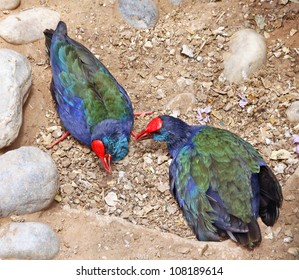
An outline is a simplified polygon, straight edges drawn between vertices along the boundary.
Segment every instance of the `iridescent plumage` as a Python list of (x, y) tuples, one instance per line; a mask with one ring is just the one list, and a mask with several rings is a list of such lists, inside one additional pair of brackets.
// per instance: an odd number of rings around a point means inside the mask
[(266, 225), (271, 226), (275, 223), (279, 215), (279, 209), (282, 204), (282, 196), (281, 187), (274, 174), (254, 147), (237, 135), (225, 130), (208, 126), (191, 126), (178, 119), (165, 115), (152, 120), (147, 127), (137, 135), (137, 139), (149, 136), (158, 141), (163, 141), (167, 143), (168, 150), (173, 159), (169, 169), (170, 188), (191, 227), (199, 240), (210, 241), (218, 241), (228, 236), (243, 245), (252, 248), (258, 245), (261, 241), (261, 234), (257, 220), (259, 216)]
[[(119, 84), (102, 63), (86, 48), (81, 44), (67, 36), (67, 28), (64, 22), (59, 22), (55, 31), (51, 30), (45, 30), (46, 44), (50, 58), (53, 76), (51, 84), (51, 92), (56, 102), (56, 106), (60, 119), (67, 130), (78, 140), (82, 143), (91, 147), (96, 153), (100, 149), (100, 159), (104, 148), (104, 155), (108, 153), (114, 161), (120, 160), (125, 157), (128, 152), (128, 144), (133, 124), (133, 111), (130, 99), (123, 87)], [(103, 147), (98, 145), (99, 141), (103, 143)]]

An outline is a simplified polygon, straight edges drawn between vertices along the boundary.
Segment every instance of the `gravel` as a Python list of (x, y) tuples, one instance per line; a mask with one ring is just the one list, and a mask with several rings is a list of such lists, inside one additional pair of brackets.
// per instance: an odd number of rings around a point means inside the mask
[[(161, 114), (178, 114), (175, 109), (164, 109), (167, 101), (173, 99), (183, 91), (177, 83), (178, 79), (183, 78), (193, 82), (185, 85), (188, 92), (192, 92), (196, 100), (195, 108), (179, 116), (190, 124), (198, 124), (197, 109), (212, 106), (208, 124), (235, 132), (257, 148), (274, 171), (283, 186), (298, 164), (297, 155), (293, 153), (292, 139), (299, 129), (296, 125), (287, 120), (285, 111), (298, 97), (298, 85), (296, 79), (296, 60), (298, 55), (294, 49), (286, 49), (283, 41), (279, 39), (267, 41), (267, 64), (247, 81), (239, 85), (224, 83), (221, 76), (222, 70), (222, 54), (228, 47), (229, 37), (239, 29), (235, 26), (227, 27), (226, 22), (233, 15), (233, 11), (229, 14), (223, 12), (220, 4), (206, 10), (205, 16), (213, 18), (209, 25), (199, 24), (200, 15), (196, 13), (186, 13), (178, 7), (159, 19), (159, 23), (154, 29), (148, 30), (133, 29), (125, 25), (114, 26), (111, 30), (111, 37), (117, 40), (104, 37), (101, 41), (102, 48), (99, 54), (104, 63), (108, 60), (104, 54), (115, 55), (121, 53), (117, 66), (122, 76), (118, 79), (130, 95), (136, 111), (154, 110), (154, 115), (138, 117), (135, 121), (135, 131), (142, 129), (152, 117)], [(57, 164), (60, 175), (62, 205), (68, 205), (72, 208), (89, 210), (96, 213), (121, 217), (135, 224), (139, 224), (177, 234), (184, 237), (195, 238), (183, 217), (182, 213), (174, 208), (175, 202), (169, 190), (168, 183), (169, 158), (165, 144), (158, 143), (148, 140), (140, 143), (130, 142), (130, 152), (125, 159), (112, 165), (113, 171), (112, 176), (107, 176), (101, 167), (99, 160), (90, 150), (78, 143), (73, 137), (69, 137), (50, 151)], [(262, 13), (263, 9), (246, 2), (243, 8), (245, 26), (255, 29), (256, 25), (252, 11)], [(87, 30), (83, 33), (70, 31), (70, 35), (83, 35), (82, 42), (89, 48), (97, 49), (98, 35), (92, 30)], [(46, 128), (42, 128), (36, 137), (37, 144), (44, 148), (56, 138)], [(280, 27), (278, 18), (272, 21), (266, 16), (264, 31), (270, 34)], [(48, 120), (48, 127), (61, 125), (56, 113), (49, 110), (45, 113)], [(288, 159), (282, 158), (270, 160), (271, 152), (286, 149)], [(113, 192), (117, 198), (117, 203), (113, 206), (106, 204), (105, 197)], [(193, 50), (194, 58), (180, 54), (184, 44)], [(242, 108), (239, 103), (244, 97), (248, 101)], [(270, 238), (276, 237), (271, 231), (265, 234)], [(285, 231), (285, 224), (281, 223), (281, 232)], [(281, 53), (281, 57), (276, 56), (277, 51)], [(282, 240), (288, 236), (280, 235)]]

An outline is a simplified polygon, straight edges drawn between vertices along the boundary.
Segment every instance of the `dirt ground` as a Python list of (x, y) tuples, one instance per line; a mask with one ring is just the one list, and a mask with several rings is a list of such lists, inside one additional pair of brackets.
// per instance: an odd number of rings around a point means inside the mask
[[(161, 238), (164, 252), (147, 254), (152, 248), (152, 241), (137, 242), (134, 250), (127, 252), (105, 249), (105, 258), (112, 259), (135, 258), (139, 259), (176, 258), (183, 258), (272, 259), (293, 259), (297, 257), (287, 252), (290, 247), (299, 247), (298, 221), (299, 217), (298, 183), (286, 183), (298, 166), (298, 159), (291, 144), (293, 135), (298, 133), (298, 128), (287, 120), (285, 110), (294, 101), (299, 99), (298, 82), (299, 75), (299, 4), (275, 0), (270, 2), (249, 0), (197, 1), (187, 0), (180, 6), (170, 5), (167, 0), (157, 1), (159, 8), (159, 20), (155, 28), (148, 30), (139, 30), (129, 27), (120, 16), (113, 0), (82, 0), (79, 9), (76, 1), (58, 1), (30, 0), (22, 2), (20, 7), (10, 14), (32, 7), (45, 6), (60, 12), (62, 20), (67, 23), (69, 36), (82, 43), (96, 54), (130, 95), (135, 111), (154, 111), (155, 115), (166, 113), (176, 115), (192, 124), (198, 124), (197, 109), (212, 106), (209, 124), (235, 132), (250, 142), (260, 151), (277, 175), (283, 187), (285, 200), (278, 223), (271, 230), (262, 225), (263, 241), (260, 247), (251, 252), (239, 247), (231, 241), (209, 245), (212, 250), (205, 252), (203, 242), (198, 242), (187, 225), (168, 189), (168, 176), (169, 158), (164, 144), (147, 141), (138, 144), (131, 140), (130, 152), (125, 159), (113, 165), (113, 172), (110, 177), (104, 173), (95, 155), (71, 137), (49, 151), (46, 147), (64, 130), (57, 116), (49, 89), (51, 74), (43, 40), (21, 46), (11, 45), (0, 38), (0, 47), (13, 49), (25, 55), (31, 63), (33, 72), (33, 85), (29, 97), (24, 106), (24, 121), (18, 138), (7, 150), (26, 145), (38, 146), (50, 153), (57, 164), (60, 176), (61, 191), (51, 208), (39, 214), (25, 217), (28, 221), (42, 216), (41, 220), (54, 226), (62, 241), (62, 249), (57, 259), (85, 259), (102, 258), (98, 237), (87, 214), (115, 217), (123, 228), (130, 224), (142, 231), (154, 230), (163, 234), (154, 236), (152, 240)], [(253, 77), (241, 85), (229, 85), (218, 80), (222, 70), (222, 55), (227, 48), (230, 36), (242, 27), (249, 27), (258, 31), (266, 37), (267, 47), (267, 64)], [(163, 239), (164, 231), (198, 246), (202, 253), (194, 255), (188, 252), (166, 253), (173, 244), (173, 239)], [(168, 103), (181, 93), (191, 93), (197, 101), (192, 104), (178, 104), (176, 108)], [(120, 226), (109, 226), (107, 235), (102, 236), (103, 242), (111, 243), (119, 237)], [(280, 161), (270, 160), (271, 151), (285, 149), (291, 152), (291, 157)], [(180, 54), (183, 43), (193, 49), (196, 57), (190, 58)], [(146, 116), (135, 119), (135, 130), (139, 131), (151, 117)], [(66, 209), (80, 213), (80, 218), (70, 219), (62, 216)], [(255, 14), (262, 16), (265, 22), (264, 30), (258, 30)], [(107, 203), (107, 195), (113, 193), (117, 196), (117, 203)], [(241, 96), (247, 96), (248, 103), (243, 109), (239, 104)], [(217, 252), (217, 247), (228, 252), (222, 256)], [(84, 232), (86, 220), (88, 233)]]

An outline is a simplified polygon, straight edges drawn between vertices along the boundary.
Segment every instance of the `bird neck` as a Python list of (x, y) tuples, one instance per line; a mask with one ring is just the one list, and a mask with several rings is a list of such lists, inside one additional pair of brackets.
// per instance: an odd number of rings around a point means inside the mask
[(192, 133), (192, 126), (187, 125), (189, 124), (184, 123), (176, 127), (174, 131), (170, 131), (169, 134), (167, 141), (166, 140), (168, 151), (173, 159), (176, 155), (188, 142)]

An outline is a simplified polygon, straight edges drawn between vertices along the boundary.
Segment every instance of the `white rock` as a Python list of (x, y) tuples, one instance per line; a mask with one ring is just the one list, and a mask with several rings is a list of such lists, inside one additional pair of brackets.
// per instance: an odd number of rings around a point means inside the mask
[(166, 96), (165, 91), (164, 93), (163, 89), (158, 89), (157, 91), (156, 98), (160, 100), (161, 99), (165, 98)]
[(174, 110), (178, 110), (181, 112), (179, 113), (185, 114), (194, 108), (196, 103), (196, 99), (194, 95), (191, 93), (183, 93), (177, 95), (168, 102), (165, 107), (166, 107), (166, 109)]
[(14, 9), (18, 7), (20, 3), (20, 0), (0, 0), (0, 10), (9, 10)]
[(38, 211), (48, 207), (53, 200), (59, 188), (58, 181), (58, 174), (55, 164), (50, 155), (35, 147), (26, 146), (6, 153), (0, 157), (0, 217), (4, 217), (13, 213), (18, 214), (30, 213)]
[(54, 258), (59, 251), (60, 243), (59, 245), (59, 240), (55, 232), (47, 225), (42, 223), (32, 222), (27, 222), (23, 223), (14, 223), (1, 225), (0, 232), (0, 258), (27, 259), (50, 259)]
[(279, 163), (274, 167), (274, 171), (278, 174), (283, 174), (286, 167), (288, 167), (283, 163), (281, 162)]
[(273, 151), (271, 153), (270, 159), (274, 160), (289, 159), (291, 157), (291, 153), (288, 151), (284, 149), (279, 149), (281, 150)]
[(163, 182), (159, 182), (157, 189), (162, 193), (163, 193), (169, 190), (170, 187), (169, 186), (168, 182), (162, 183)]
[(119, 0), (118, 5), (119, 11), (121, 15), (127, 22), (127, 23), (136, 28), (147, 29), (151, 28), (155, 26), (158, 20), (158, 8), (153, 0)]
[(267, 50), (265, 41), (263, 37), (255, 31), (251, 29), (242, 29), (234, 34), (231, 38), (230, 44), (228, 52), (224, 54), (224, 76), (228, 81), (238, 83), (247, 78), (252, 74), (258, 70), (266, 61)]
[(172, 215), (178, 211), (178, 206), (175, 204), (169, 204), (171, 205), (167, 205), (166, 210), (167, 208), (167, 212), (171, 215)]
[(177, 5), (178, 5), (184, 1), (185, 0), (169, 0), (172, 4)]
[(272, 240), (273, 238), (273, 233), (271, 227), (267, 227), (265, 231), (265, 233), (264, 238), (267, 239)]
[(285, 196), (284, 199), (286, 201), (291, 201), (295, 200), (295, 196), (292, 194)]
[(1, 81), (0, 94), (1, 98), (0, 107), (0, 149), (11, 144), (17, 137), (22, 123), (22, 107), (28, 95), (32, 82), (32, 75), (31, 66), (26, 57), (15, 51), (7, 49), (0, 49), (0, 73)]
[(299, 123), (299, 101), (296, 101), (294, 102), (287, 108), (286, 113), (287, 117), (290, 122)]
[(177, 250), (178, 253), (184, 254), (188, 254), (190, 252), (190, 248), (186, 247), (179, 247)]
[(108, 206), (113, 207), (115, 207), (117, 205), (118, 201), (118, 199), (116, 193), (112, 192), (109, 192), (104, 199)]
[(59, 21), (60, 16), (59, 13), (50, 9), (42, 7), (39, 7), (26, 10), (17, 14), (11, 15), (6, 18), (0, 22), (0, 36), (8, 42), (15, 44), (24, 44), (38, 40), (44, 38), (43, 32), (46, 28), (50, 28), (55, 29)]
[(182, 48), (181, 53), (191, 58), (195, 57), (194, 56), (193, 49), (188, 46), (184, 44), (183, 46), (182, 44)]
[(157, 160), (158, 165), (162, 165), (161, 164), (168, 161), (169, 157), (165, 155), (159, 155), (157, 159)]
[(183, 77), (179, 77), (176, 82), (179, 87), (184, 88), (187, 86), (189, 86), (193, 84), (195, 82), (191, 79), (185, 78)]
[(283, 241), (285, 243), (291, 243), (293, 241), (293, 237), (290, 237), (288, 236), (284, 238)]
[(144, 45), (145, 48), (153, 48), (153, 46), (151, 42), (150, 41), (146, 41), (146, 43)]
[(292, 255), (298, 258), (299, 256), (299, 247), (290, 247), (287, 252)]

